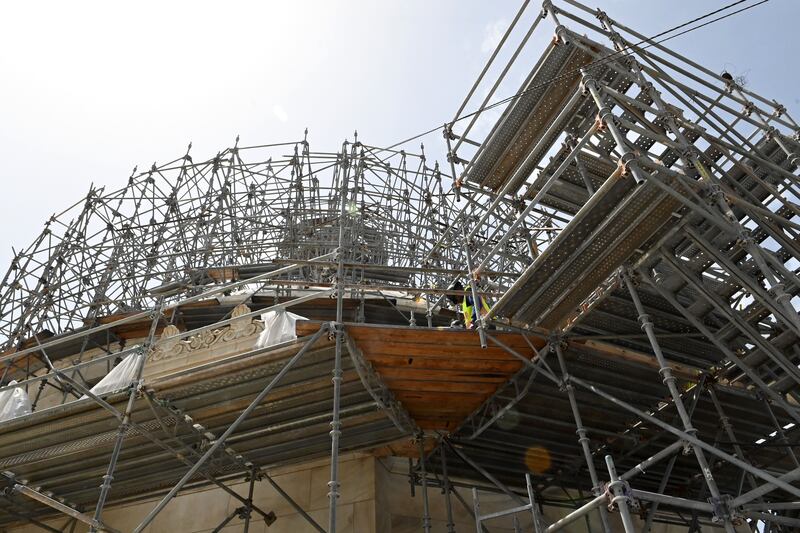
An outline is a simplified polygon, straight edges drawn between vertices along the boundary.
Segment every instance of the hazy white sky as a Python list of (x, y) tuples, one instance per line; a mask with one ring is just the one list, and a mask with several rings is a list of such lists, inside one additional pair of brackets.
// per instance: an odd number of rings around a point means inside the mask
[[(194, 159), (210, 157), (241, 135), (242, 145), (295, 140), (309, 127), (312, 149), (333, 150), (357, 128), (362, 141), (384, 146), (449, 120), (491, 51), (493, 43), (520, 7), (520, 0), (308, 1), (148, 2), (4, 2), (0, 24), (0, 180), (4, 202), (0, 217), (0, 271), (5, 271), (11, 257), (10, 247), (23, 248), (39, 233), (46, 218), (84, 196), (90, 182), (114, 188), (122, 187), (135, 164), (141, 168), (179, 156), (192, 140)], [(782, 102), (795, 115), (800, 114), (797, 26), (800, 3), (795, 0), (773, 0), (755, 9), (670, 42), (671, 46), (711, 68), (746, 75), (751, 89)], [(713, 0), (594, 0), (611, 16), (649, 36), (729, 2)], [(424, 139), (431, 155), (441, 157), (439, 132)], [(552, 33), (550, 20), (532, 48), (539, 50)]]

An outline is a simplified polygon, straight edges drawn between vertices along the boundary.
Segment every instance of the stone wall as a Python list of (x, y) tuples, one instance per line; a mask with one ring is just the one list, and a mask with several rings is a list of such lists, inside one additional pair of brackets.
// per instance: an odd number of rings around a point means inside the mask
[[(423, 504), (420, 487), (416, 487), (416, 497), (412, 497), (408, 480), (406, 460), (398, 458), (380, 459), (365, 454), (346, 454), (341, 457), (340, 470), (341, 491), (337, 525), (337, 533), (418, 533), (422, 531)], [(209, 533), (242, 503), (217, 487), (188, 492), (174, 499), (145, 531), (148, 533)], [(275, 469), (270, 472), (273, 478), (323, 529), (327, 529), (328, 513), (327, 483), (330, 477), (329, 461), (323, 460)], [(251, 521), (249, 533), (312, 533), (316, 531), (265, 481), (255, 483), (254, 503), (265, 511), (273, 510), (279, 519), (270, 527), (257, 517)], [(130, 532), (157, 503), (157, 498), (133, 504), (107, 507), (103, 520), (123, 532)], [(463, 499), (469, 510), (453, 495), (452, 504), (455, 529), (458, 533), (474, 533), (475, 527), (472, 513), (472, 493), (467, 488), (457, 488), (458, 493)], [(430, 487), (428, 496), (432, 533), (447, 533), (447, 516), (444, 496), (439, 488)], [(482, 492), (480, 498), (482, 514), (507, 509), (516, 505), (506, 495)], [(513, 533), (513, 525), (509, 517), (487, 523), (492, 533)], [(564, 516), (570, 510), (547, 506), (544, 510), (546, 522), (551, 523)], [(651, 533), (685, 533), (686, 527), (672, 527), (656, 523)], [(583, 519), (564, 528), (565, 533), (585, 533), (588, 527)], [(235, 517), (221, 532), (236, 533), (243, 531), (243, 521)], [(6, 533), (37, 533), (43, 530), (33, 525), (23, 525), (9, 529)], [(228, 483), (232, 489), (246, 497), (249, 483), (243, 482)], [(532, 531), (527, 512), (519, 515), (522, 531)], [(614, 532), (623, 531), (618, 515), (610, 514)], [(59, 529), (67, 522), (65, 518), (46, 521), (49, 526)], [(592, 531), (601, 531), (595, 512), (592, 516)], [(642, 522), (637, 519), (636, 530), (641, 531)], [(723, 531), (716, 528), (704, 528), (707, 532)], [(88, 528), (78, 527), (75, 532), (85, 532)]]
[[(376, 461), (372, 456), (349, 454), (341, 457), (340, 469), (341, 493), (338, 511), (337, 531), (341, 533), (368, 533), (376, 531), (375, 473)], [(145, 531), (149, 533), (209, 533), (242, 503), (217, 487), (180, 495), (171, 502)], [(286, 492), (320, 525), (327, 530), (328, 514), (327, 482), (330, 478), (329, 460), (321, 460), (294, 466), (274, 469), (271, 474), (276, 483)], [(253, 503), (266, 511), (274, 511), (278, 518), (271, 527), (267, 527), (263, 520), (253, 517), (248, 533), (302, 533), (316, 531), (265, 481), (255, 483)], [(156, 499), (128, 505), (109, 506), (104, 514), (104, 520), (110, 526), (125, 532), (131, 531), (156, 504)], [(243, 531), (243, 521), (235, 517), (221, 532), (234, 533)], [(7, 533), (39, 533), (45, 530), (32, 525), (10, 528)], [(232, 489), (246, 497), (249, 485), (245, 482), (228, 484)], [(47, 521), (48, 525), (59, 529), (67, 522), (65, 518)], [(88, 531), (86, 527), (77, 527), (75, 533)]]

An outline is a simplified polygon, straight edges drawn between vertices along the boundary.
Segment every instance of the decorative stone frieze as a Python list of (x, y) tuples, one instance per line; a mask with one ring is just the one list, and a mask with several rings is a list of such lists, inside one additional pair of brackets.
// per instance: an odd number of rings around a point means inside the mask
[(179, 329), (173, 325), (169, 325), (164, 328), (159, 341), (148, 357), (148, 362), (156, 362), (174, 358), (193, 352), (216, 347), (223, 344), (258, 335), (265, 329), (263, 321), (246, 316), (251, 310), (246, 304), (240, 304), (235, 307), (231, 314), (232, 322), (228, 325), (218, 329), (202, 331), (185, 339), (168, 339), (180, 333)]

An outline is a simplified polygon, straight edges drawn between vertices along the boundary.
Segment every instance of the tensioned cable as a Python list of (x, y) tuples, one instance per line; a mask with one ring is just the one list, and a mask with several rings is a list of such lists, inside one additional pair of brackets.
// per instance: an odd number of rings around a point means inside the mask
[[(673, 35), (657, 41), (655, 39), (705, 19), (743, 3), (748, 0), (738, 0), (727, 5), (666, 30), (633, 44), (628, 45), (621, 49), (589, 63), (583, 66), (566, 72), (500, 100), (487, 105), (472, 112), (461, 116), (453, 121), (444, 124), (451, 127), (454, 123), (471, 117), (475, 115), (502, 105), (521, 97), (529, 92), (549, 85), (555, 82), (578, 73), (582, 69), (593, 68), (615, 59), (621, 54), (629, 56), (634, 55), (626, 51), (636, 48), (643, 50), (691, 32), (763, 4), (770, 0), (761, 0), (754, 4), (749, 5)], [(437, 126), (385, 148), (391, 149), (428, 135), (442, 129), (441, 124)]]

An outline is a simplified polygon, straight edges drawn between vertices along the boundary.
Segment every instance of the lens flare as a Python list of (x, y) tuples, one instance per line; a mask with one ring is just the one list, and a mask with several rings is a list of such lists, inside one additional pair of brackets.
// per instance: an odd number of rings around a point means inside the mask
[(533, 474), (542, 474), (550, 468), (551, 464), (551, 458), (549, 452), (544, 448), (539, 446), (536, 446), (526, 449), (524, 460), (527, 467)]

